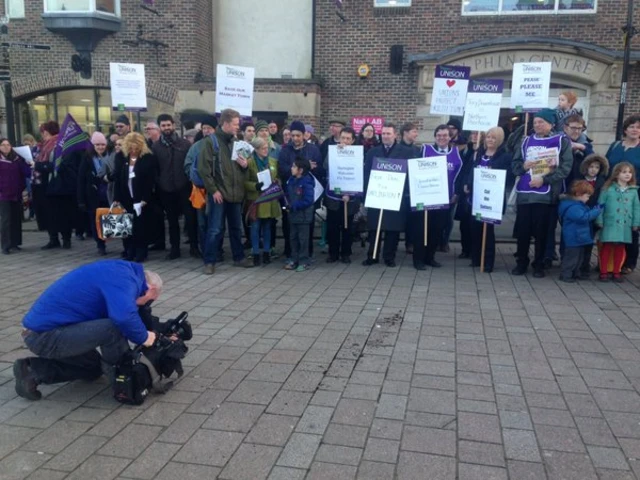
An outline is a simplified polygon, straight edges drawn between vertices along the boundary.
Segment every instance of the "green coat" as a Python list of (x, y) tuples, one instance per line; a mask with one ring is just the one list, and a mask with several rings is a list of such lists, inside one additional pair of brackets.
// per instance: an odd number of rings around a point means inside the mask
[[(248, 160), (248, 168), (247, 179), (245, 183), (245, 188), (247, 201), (252, 202), (258, 198), (259, 193), (256, 189), (258, 167), (254, 153)], [(256, 217), (260, 219), (273, 218), (281, 218), (281, 207), (278, 200), (273, 201), (262, 203), (258, 205), (256, 211)], [(275, 158), (269, 157), (268, 159), (270, 172), (272, 181), (279, 180), (278, 175), (278, 162)]]
[(610, 187), (602, 190), (598, 200), (599, 204), (604, 205), (604, 209), (597, 219), (596, 224), (602, 228), (599, 238), (601, 242), (609, 243), (632, 243), (632, 227), (640, 227), (640, 203), (637, 186), (630, 186), (623, 191), (620, 188), (616, 183), (612, 183)]

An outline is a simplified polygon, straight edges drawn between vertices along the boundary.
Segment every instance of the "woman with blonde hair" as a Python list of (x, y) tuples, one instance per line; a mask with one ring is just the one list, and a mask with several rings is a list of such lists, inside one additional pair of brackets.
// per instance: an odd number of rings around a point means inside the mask
[(124, 138), (121, 152), (116, 154), (115, 161), (114, 184), (114, 201), (134, 216), (132, 237), (123, 240), (124, 249), (123, 257), (131, 261), (143, 262), (147, 259), (149, 238), (148, 234), (153, 230), (154, 210), (154, 189), (158, 172), (158, 163), (156, 158), (150, 151), (144, 138), (140, 133), (132, 132)]

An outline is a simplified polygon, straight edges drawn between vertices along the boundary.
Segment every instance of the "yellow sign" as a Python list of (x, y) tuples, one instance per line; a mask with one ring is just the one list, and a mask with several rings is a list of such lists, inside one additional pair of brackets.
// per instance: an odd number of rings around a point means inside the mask
[(361, 64), (358, 68), (357, 72), (358, 72), (359, 77), (364, 78), (366, 78), (369, 74), (370, 73), (370, 69), (368, 65), (366, 64)]

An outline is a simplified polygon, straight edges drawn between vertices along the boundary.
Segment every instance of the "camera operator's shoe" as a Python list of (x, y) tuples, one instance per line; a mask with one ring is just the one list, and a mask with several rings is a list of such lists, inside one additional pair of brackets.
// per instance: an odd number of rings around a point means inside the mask
[(31, 369), (30, 364), (28, 359), (19, 359), (14, 362), (13, 370), (16, 382), (15, 387), (15, 392), (21, 397), (31, 400), (39, 400), (42, 396), (41, 392), (37, 390), (37, 381)]

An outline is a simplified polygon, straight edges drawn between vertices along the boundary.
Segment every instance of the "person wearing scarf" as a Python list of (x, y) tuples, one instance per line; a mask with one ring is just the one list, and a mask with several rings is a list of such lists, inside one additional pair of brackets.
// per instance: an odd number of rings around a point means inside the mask
[(107, 192), (109, 181), (107, 142), (106, 137), (100, 132), (95, 131), (91, 138), (92, 147), (88, 149), (82, 159), (79, 167), (78, 182), (78, 204), (80, 211), (88, 213), (90, 220), (93, 237), (96, 242), (99, 255), (106, 256), (106, 251), (105, 242), (98, 237), (95, 220), (97, 208), (109, 207)]
[(32, 183), (32, 200), (38, 228), (39, 231), (46, 231), (48, 226), (47, 223), (47, 201), (46, 194), (48, 183), (49, 172), (48, 167), (53, 161), (53, 154), (58, 139), (58, 135), (60, 127), (58, 123), (54, 121), (50, 121), (43, 124), (40, 128), (40, 133), (43, 141), (38, 156), (34, 157), (36, 161), (34, 167)]
[(31, 174), (31, 168), (21, 156), (17, 155), (8, 139), (2, 138), (0, 142), (0, 244), (3, 254), (9, 254), (11, 249), (19, 250), (22, 243), (22, 194), (26, 187), (26, 180)]
[(363, 145), (364, 155), (372, 148), (380, 144), (378, 137), (375, 132), (375, 127), (370, 123), (365, 123), (362, 127), (359, 135), (356, 141), (356, 145)]

